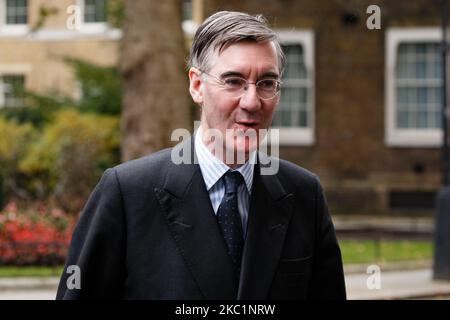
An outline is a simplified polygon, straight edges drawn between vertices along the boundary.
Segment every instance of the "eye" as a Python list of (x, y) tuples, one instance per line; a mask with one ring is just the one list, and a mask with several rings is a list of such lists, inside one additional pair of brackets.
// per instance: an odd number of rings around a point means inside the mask
[(257, 86), (263, 90), (269, 90), (271, 91), (276, 90), (277, 86), (278, 86), (278, 82), (276, 80), (272, 79), (263, 79), (259, 81), (258, 82)]
[(236, 88), (240, 88), (244, 86), (245, 86), (246, 82), (245, 79), (244, 79), (237, 77), (232, 77), (224, 79), (224, 83), (226, 87), (234, 89)]

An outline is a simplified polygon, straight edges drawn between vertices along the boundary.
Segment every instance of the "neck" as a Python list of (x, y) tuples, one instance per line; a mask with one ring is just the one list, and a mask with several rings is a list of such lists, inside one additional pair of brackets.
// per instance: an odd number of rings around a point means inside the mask
[(216, 145), (214, 139), (209, 139), (208, 137), (202, 136), (202, 142), (206, 147), (214, 156), (232, 169), (236, 169), (246, 163), (249, 159), (249, 152), (247, 151), (243, 152), (239, 152), (234, 149), (230, 150), (226, 148), (226, 145), (220, 146), (222, 145)]
[(236, 169), (244, 164), (249, 160), (250, 154), (248, 150), (243, 151), (239, 151), (234, 148), (231, 149), (227, 148), (225, 141), (222, 139), (218, 139), (214, 136), (210, 136), (203, 131), (200, 126), (198, 133), (204, 146), (208, 149), (210, 153), (223, 163), (232, 169)]

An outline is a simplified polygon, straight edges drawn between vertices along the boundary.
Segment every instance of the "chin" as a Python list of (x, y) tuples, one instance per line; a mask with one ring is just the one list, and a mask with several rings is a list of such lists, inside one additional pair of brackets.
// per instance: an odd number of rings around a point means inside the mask
[(236, 151), (240, 151), (251, 152), (257, 149), (259, 143), (258, 139), (250, 139), (247, 137), (243, 138), (237, 138), (235, 142), (235, 147)]
[(248, 159), (248, 155), (252, 152), (256, 150), (258, 146), (258, 139), (251, 139), (248, 137), (236, 137), (232, 140), (227, 142), (227, 146), (226, 150), (228, 159), (234, 159), (233, 163), (240, 164), (244, 164)]

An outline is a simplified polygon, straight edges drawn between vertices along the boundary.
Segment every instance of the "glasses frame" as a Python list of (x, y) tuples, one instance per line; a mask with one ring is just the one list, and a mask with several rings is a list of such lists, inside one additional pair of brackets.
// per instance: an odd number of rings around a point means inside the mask
[[(270, 80), (268, 79), (261, 79), (255, 82), (251, 82), (246, 79), (242, 77), (237, 76), (233, 76), (233, 78), (237, 78), (242, 80), (245, 82), (245, 86), (243, 87), (244, 91), (239, 97), (243, 96), (247, 90), (250, 84), (254, 84), (256, 87), (256, 92), (258, 97), (263, 100), (269, 100), (273, 99), (279, 95), (281, 91), (281, 87), (282, 83), (280, 80), (276, 79), (269, 79), (275, 81), (277, 84), (277, 90), (275, 91), (273, 96), (268, 98), (261, 97), (258, 91), (259, 86), (258, 85), (261, 81)], [(226, 85), (225, 81), (217, 77), (206, 72), (205, 71), (199, 70), (201, 73), (216, 80), (221, 86), (226, 87)]]

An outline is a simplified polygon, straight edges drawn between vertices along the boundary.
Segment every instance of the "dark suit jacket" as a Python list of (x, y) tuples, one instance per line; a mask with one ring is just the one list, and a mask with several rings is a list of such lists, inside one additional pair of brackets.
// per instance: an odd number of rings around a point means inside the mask
[[(240, 283), (235, 279), (232, 266), (198, 164), (186, 164), (176, 165), (170, 160), (171, 149), (166, 149), (155, 154), (125, 163), (106, 171), (90, 197), (74, 233), (65, 269), (58, 288), (57, 299), (90, 299), (94, 298), (133, 299), (345, 299), (346, 295), (340, 251), (321, 186), (316, 175), (294, 164), (280, 160), (279, 171), (276, 175), (260, 175), (260, 164), (256, 164), (250, 206), (247, 236), (244, 249)], [(78, 265), (81, 271), (81, 289), (68, 289), (66, 283), (71, 274), (65, 272), (68, 265)]]

